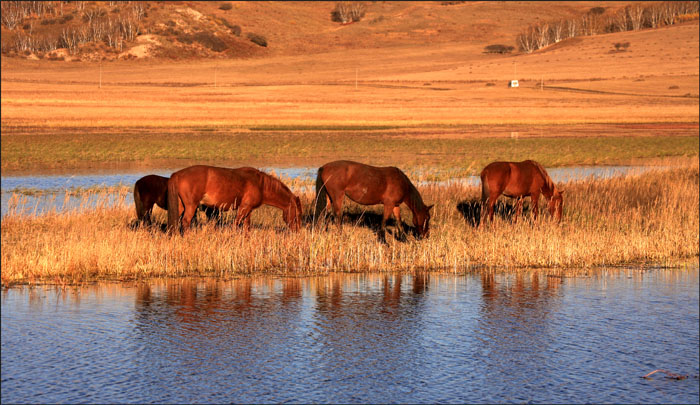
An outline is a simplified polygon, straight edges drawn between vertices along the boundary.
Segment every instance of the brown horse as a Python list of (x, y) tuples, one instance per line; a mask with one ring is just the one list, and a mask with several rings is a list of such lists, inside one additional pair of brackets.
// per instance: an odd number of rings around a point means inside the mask
[(549, 200), (548, 209), (550, 213), (557, 221), (561, 220), (563, 202), (562, 191), (558, 190), (544, 168), (537, 162), (530, 160), (520, 162), (492, 162), (481, 171), (482, 195), (482, 206), (486, 203), (487, 212), (483, 215), (488, 215), (490, 220), (493, 221), (494, 206), (498, 197), (502, 194), (512, 198), (518, 198), (515, 219), (522, 214), (523, 197), (531, 196), (533, 219), (537, 220), (539, 197), (541, 193)]
[(180, 216), (185, 230), (189, 227), (198, 204), (223, 210), (238, 209), (234, 222), (238, 227), (244, 220), (246, 232), (250, 227), (250, 212), (264, 203), (282, 209), (284, 222), (295, 232), (300, 229), (302, 208), (299, 198), (292, 193), (287, 186), (277, 179), (254, 168), (246, 167), (233, 169), (199, 165), (186, 168), (172, 174), (168, 182), (168, 228), (173, 231), (180, 226)]
[[(152, 221), (151, 216), (154, 204), (167, 211), (167, 190), (168, 178), (156, 175), (147, 175), (136, 181), (133, 193), (137, 217), (136, 225), (140, 224), (150, 225)], [(203, 209), (209, 220), (218, 216), (219, 212), (214, 208), (200, 206), (199, 208)]]
[(395, 167), (377, 167), (350, 161), (336, 161), (326, 164), (319, 168), (316, 183), (316, 195), (315, 217), (316, 221), (329, 202), (332, 206), (339, 228), (343, 226), (341, 213), (344, 196), (362, 205), (384, 204), (384, 209), (381, 227), (380, 240), (385, 241), (385, 225), (392, 212), (396, 218), (399, 232), (403, 235), (403, 230), (400, 217), (400, 204), (405, 203), (412, 212), (414, 225), (420, 238), (429, 236), (430, 209), (433, 207), (425, 205), (420, 194), (405, 174), (399, 169)]

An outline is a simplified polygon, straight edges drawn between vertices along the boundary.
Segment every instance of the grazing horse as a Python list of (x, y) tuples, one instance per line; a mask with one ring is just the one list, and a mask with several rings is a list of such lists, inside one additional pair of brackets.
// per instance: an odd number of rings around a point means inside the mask
[[(151, 216), (154, 204), (167, 211), (167, 190), (168, 178), (156, 175), (147, 175), (136, 181), (133, 193), (137, 217), (136, 224), (142, 223), (146, 225), (150, 225), (152, 221)], [(204, 210), (209, 220), (214, 217), (218, 217), (218, 210), (207, 207), (200, 207)]]
[(198, 204), (223, 210), (238, 210), (234, 222), (239, 227), (244, 220), (246, 232), (250, 227), (250, 212), (264, 203), (279, 208), (283, 211), (283, 219), (292, 230), (296, 231), (300, 229), (302, 207), (299, 199), (279, 180), (265, 173), (250, 167), (244, 167), (235, 169), (198, 165), (186, 168), (172, 174), (168, 182), (168, 228), (172, 231), (179, 227), (181, 216), (183, 227), (188, 229)]
[(494, 206), (498, 197), (502, 194), (512, 198), (518, 198), (515, 218), (517, 222), (517, 216), (522, 214), (523, 197), (531, 196), (533, 219), (537, 220), (539, 197), (541, 193), (549, 200), (548, 209), (550, 213), (557, 221), (561, 221), (563, 201), (563, 191), (558, 190), (542, 165), (532, 160), (526, 160), (521, 162), (492, 162), (481, 171), (482, 195), (482, 205), (486, 203), (487, 212), (485, 213), (492, 222), (494, 213)]
[(380, 239), (385, 242), (385, 226), (386, 222), (393, 212), (396, 219), (399, 232), (403, 235), (403, 229), (400, 217), (400, 204), (405, 203), (412, 212), (414, 226), (416, 227), (419, 238), (428, 237), (429, 233), (430, 210), (432, 206), (425, 205), (420, 194), (405, 174), (399, 169), (395, 167), (376, 167), (352, 161), (335, 161), (326, 164), (319, 168), (316, 181), (316, 194), (315, 221), (330, 202), (340, 229), (342, 226), (342, 206), (344, 197), (348, 196), (351, 200), (363, 205), (384, 204), (384, 209), (381, 227)]

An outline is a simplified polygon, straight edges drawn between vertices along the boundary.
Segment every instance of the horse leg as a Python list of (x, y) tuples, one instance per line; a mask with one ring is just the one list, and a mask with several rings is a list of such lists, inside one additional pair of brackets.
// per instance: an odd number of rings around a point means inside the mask
[(144, 209), (142, 213), (140, 218), (138, 218), (139, 222), (146, 226), (150, 226), (152, 221), (151, 219), (151, 215), (153, 207), (153, 203), (147, 200), (143, 207)]
[(533, 213), (533, 221), (537, 220), (538, 213), (538, 209), (539, 197), (540, 196), (539, 192), (534, 192), (532, 193), (531, 194), (531, 206)]
[(152, 223), (152, 216), (151, 218), (153, 206), (152, 206), (146, 210), (143, 217), (143, 223), (148, 226), (150, 226)]
[(393, 209), (393, 214), (397, 222), (396, 226), (401, 240), (405, 240), (405, 234), (400, 215), (400, 206), (395, 206)]
[(185, 206), (183, 220), (182, 218), (183, 228), (183, 232), (188, 230), (190, 227), (193, 218), (196, 213), (197, 207), (197, 205), (193, 204), (189, 206)]
[(176, 229), (179, 229), (180, 233), (184, 233), (184, 230), (182, 226), (182, 220), (184, 216), (185, 208), (184, 204), (180, 198), (178, 198), (178, 213), (177, 218)]
[(495, 195), (491, 194), (488, 199), (487, 202), (487, 214), (489, 218), (489, 222), (493, 222), (494, 214), (494, 207), (498, 198), (498, 195)]
[(328, 193), (326, 193), (326, 205), (323, 210), (325, 226), (325, 228), (326, 232), (328, 228), (329, 218), (332, 214), (329, 212), (332, 211), (332, 202)]
[(522, 215), (524, 196), (523, 198), (522, 196), (517, 198), (516, 204), (516, 208), (513, 220), (513, 224), (517, 223), (518, 217)]
[(244, 221), (244, 230), (247, 234), (250, 228), (250, 218), (249, 216), (252, 210), (252, 207), (247, 205), (243, 206), (239, 206), (234, 221), (235, 227), (240, 227)]
[(384, 204), (383, 217), (382, 215), (381, 227), (378, 235), (381, 242), (386, 243), (386, 230), (385, 232), (386, 223), (390, 216), (391, 216), (394, 209), (390, 204)]
[(193, 217), (192, 216), (191, 226), (197, 227), (199, 224), (198, 215), (200, 210), (198, 205), (198, 207), (195, 210)]
[(342, 230), (342, 207), (344, 196), (343, 192), (331, 199), (331, 202), (338, 226), (339, 231)]

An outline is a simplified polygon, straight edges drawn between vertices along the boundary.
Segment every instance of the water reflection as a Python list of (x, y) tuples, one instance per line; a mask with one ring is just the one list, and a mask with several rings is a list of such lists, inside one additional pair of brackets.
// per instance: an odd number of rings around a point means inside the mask
[(395, 274), (344, 274), (299, 278), (252, 277), (226, 281), (207, 279), (157, 280), (132, 284), (107, 284), (64, 290), (49, 288), (11, 288), (2, 292), (2, 402), (365, 402), (665, 402), (684, 403), (697, 401), (698, 379), (670, 383), (664, 379), (644, 380), (638, 377), (658, 367), (685, 374), (698, 374), (698, 266), (688, 270), (621, 270), (568, 272), (534, 271), (507, 273), (480, 272), (460, 275), (429, 273)]

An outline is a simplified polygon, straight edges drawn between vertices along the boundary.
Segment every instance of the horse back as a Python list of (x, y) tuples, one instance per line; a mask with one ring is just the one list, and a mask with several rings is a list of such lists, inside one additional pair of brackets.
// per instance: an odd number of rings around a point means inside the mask
[(206, 194), (203, 201), (207, 205), (212, 205), (221, 206), (225, 208), (237, 208), (243, 201), (247, 204), (256, 207), (262, 203), (264, 182), (264, 174), (255, 168), (249, 167), (243, 167), (234, 169), (220, 168), (211, 171), (207, 180)]
[(518, 171), (521, 183), (528, 188), (530, 192), (540, 191), (547, 181), (547, 175), (542, 166), (538, 163), (532, 160), (526, 160), (524, 161), (511, 163)]
[(401, 202), (410, 189), (406, 177), (401, 170), (395, 167), (378, 167), (351, 161), (335, 161), (322, 166), (320, 171), (323, 183), (330, 192), (343, 192), (354, 201), (363, 204), (377, 204), (389, 199)]
[(167, 209), (167, 188), (168, 178), (156, 175), (146, 175), (135, 182), (135, 189), (138, 190), (139, 197), (144, 205), (149, 205), (156, 204), (163, 209)]
[(506, 187), (510, 181), (512, 167), (510, 162), (497, 161), (489, 164), (482, 170), (480, 176), (483, 185), (486, 185), (488, 189), (502, 189)]

